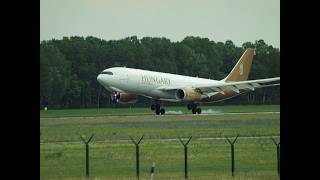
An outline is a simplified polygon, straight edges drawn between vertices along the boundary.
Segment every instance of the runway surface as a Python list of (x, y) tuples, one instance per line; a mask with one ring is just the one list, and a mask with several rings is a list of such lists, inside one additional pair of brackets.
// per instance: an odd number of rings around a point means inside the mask
[(216, 113), (208, 113), (198, 114), (180, 113), (176, 113), (161, 115), (156, 115), (152, 113), (131, 114), (104, 114), (92, 115), (74, 116), (60, 116), (44, 117), (40, 117), (40, 119), (60, 119), (79, 118), (104, 118), (123, 117), (136, 117), (149, 115), (160, 116), (171, 116), (175, 115), (192, 116), (197, 116), (216, 115), (218, 116), (223, 115), (235, 115), (237, 114), (242, 115), (249, 114), (247, 115), (254, 114), (280, 114), (280, 112), (237, 112), (230, 112), (228, 113), (218, 112)]

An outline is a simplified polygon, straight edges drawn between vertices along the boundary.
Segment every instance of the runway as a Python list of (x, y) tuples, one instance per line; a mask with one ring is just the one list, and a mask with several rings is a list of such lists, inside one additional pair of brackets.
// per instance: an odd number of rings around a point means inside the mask
[(248, 114), (246, 115), (261, 114), (280, 114), (280, 112), (230, 112), (226, 113), (222, 112), (208, 113), (196, 114), (184, 113), (180, 112), (182, 113), (176, 112), (178, 113), (171, 113), (163, 115), (156, 115), (153, 113), (148, 113), (130, 114), (103, 114), (91, 115), (73, 116), (60, 116), (44, 117), (40, 117), (40, 119), (61, 119), (80, 118), (105, 118), (124, 117), (132, 117), (149, 116), (153, 116), (151, 115), (158, 116), (182, 116), (205, 116), (209, 115), (212, 116), (231, 115), (235, 115), (240, 114), (238, 115), (243, 115)]

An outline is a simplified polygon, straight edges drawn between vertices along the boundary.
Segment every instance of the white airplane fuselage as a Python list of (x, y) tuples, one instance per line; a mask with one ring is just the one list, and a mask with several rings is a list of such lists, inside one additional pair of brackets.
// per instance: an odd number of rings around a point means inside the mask
[(105, 70), (113, 73), (113, 75), (107, 74), (100, 74), (97, 78), (101, 85), (109, 91), (123, 92), (140, 95), (156, 99), (171, 101), (178, 101), (176, 98), (174, 93), (159, 90), (160, 87), (165, 86), (170, 87), (170, 86), (174, 87), (178, 86), (185, 87), (192, 86), (192, 84), (197, 84), (201, 83), (205, 84), (209, 83), (218, 84), (223, 84), (224, 82), (208, 79), (180, 75), (167, 73), (157, 72), (145, 70), (129, 68), (121, 67), (114, 67)]

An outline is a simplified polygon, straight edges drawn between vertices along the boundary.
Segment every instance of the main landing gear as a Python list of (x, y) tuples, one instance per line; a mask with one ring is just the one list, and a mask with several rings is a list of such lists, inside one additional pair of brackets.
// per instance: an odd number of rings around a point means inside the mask
[(188, 110), (192, 110), (192, 113), (194, 114), (198, 113), (196, 114), (201, 114), (201, 108), (197, 108), (197, 104), (193, 103), (191, 103), (187, 105)]
[(151, 110), (154, 111), (155, 111), (156, 115), (162, 114), (161, 115), (165, 114), (165, 109), (161, 108), (160, 104), (156, 103), (151, 105)]

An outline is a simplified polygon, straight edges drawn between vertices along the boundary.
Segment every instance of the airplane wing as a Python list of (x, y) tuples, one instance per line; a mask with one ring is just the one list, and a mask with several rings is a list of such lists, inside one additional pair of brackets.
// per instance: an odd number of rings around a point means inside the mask
[(258, 88), (281, 85), (279, 84), (281, 83), (276, 81), (280, 81), (280, 77), (275, 77), (277, 78), (272, 78), (253, 80), (242, 81), (232, 82), (226, 82), (220, 81), (216, 83), (196, 84), (190, 85), (189, 87), (183, 86), (162, 86), (157, 89), (167, 91), (179, 89), (190, 88), (199, 90), (205, 94), (212, 93), (217, 94), (215, 93), (219, 93), (224, 94), (224, 91), (229, 89), (239, 94), (241, 90), (250, 90), (252, 91)]

